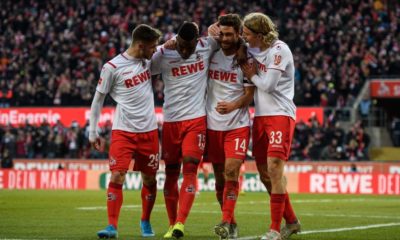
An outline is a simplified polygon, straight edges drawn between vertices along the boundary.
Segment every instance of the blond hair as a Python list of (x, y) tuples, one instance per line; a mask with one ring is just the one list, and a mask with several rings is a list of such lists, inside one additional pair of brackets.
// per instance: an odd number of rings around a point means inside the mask
[(263, 42), (267, 45), (267, 47), (271, 46), (274, 41), (278, 39), (279, 35), (275, 25), (272, 21), (267, 15), (260, 13), (251, 13), (247, 15), (246, 15), (243, 22), (245, 27), (257, 34), (262, 34), (263, 38)]

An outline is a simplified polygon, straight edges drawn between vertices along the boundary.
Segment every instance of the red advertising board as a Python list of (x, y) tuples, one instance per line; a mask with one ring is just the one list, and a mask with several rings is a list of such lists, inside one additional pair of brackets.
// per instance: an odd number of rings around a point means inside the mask
[(400, 195), (400, 174), (371, 174), (349, 173), (300, 173), (298, 182), (300, 193), (319, 193), (342, 194), (373, 194), (396, 195)]
[[(66, 170), (103, 170), (108, 171), (109, 169), (108, 161), (105, 159), (99, 160), (95, 160), (51, 159), (52, 160), (40, 159), (31, 160), (25, 159), (14, 159), (14, 169), (19, 170), (57, 170), (60, 165)], [(289, 161), (285, 167), (285, 173), (309, 173), (313, 172), (318, 173), (348, 173), (354, 171), (352, 168), (353, 162), (293, 162)], [(354, 164), (358, 173), (362, 173), (375, 174), (379, 173), (388, 174), (400, 174), (400, 162), (392, 162), (388, 163), (382, 162), (358, 162)], [(254, 161), (245, 161), (246, 167), (246, 172), (253, 173), (258, 172)], [(162, 160), (159, 167), (161, 171), (165, 168)], [(204, 166), (211, 172), (212, 172), (212, 166)]]
[[(70, 126), (73, 121), (75, 121), (82, 126), (86, 123), (90, 116), (90, 108), (85, 107), (67, 108), (53, 107), (55, 108), (16, 108), (0, 109), (0, 125), (5, 125), (10, 124), (15, 126), (22, 125), (28, 122), (31, 124), (36, 125), (46, 121), (51, 125), (56, 124), (58, 120), (66, 126)], [(296, 117), (298, 121), (302, 120), (306, 122), (314, 114), (320, 122), (323, 123), (323, 108), (317, 107), (311, 107), (309, 108), (297, 108), (297, 112)], [(105, 107), (102, 111), (99, 122), (100, 125), (113, 120), (115, 109), (111, 107)], [(163, 123), (163, 117), (162, 108), (159, 107), (155, 109), (158, 122)], [(250, 113), (253, 118), (254, 116), (254, 108), (250, 108)]]
[(371, 80), (370, 83), (370, 93), (371, 97), (380, 98), (400, 98), (400, 79), (382, 79), (378, 80)]
[(55, 171), (43, 171), (35, 170), (31, 171), (9, 170), (0, 170), (0, 189), (40, 189), (63, 190), (71, 190), (86, 189), (86, 171), (65, 171), (61, 170)]

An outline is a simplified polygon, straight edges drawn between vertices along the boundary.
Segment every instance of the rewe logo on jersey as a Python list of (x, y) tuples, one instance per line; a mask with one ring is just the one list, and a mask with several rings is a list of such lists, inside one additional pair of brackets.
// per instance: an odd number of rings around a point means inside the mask
[(149, 70), (147, 70), (143, 72), (138, 74), (129, 79), (124, 80), (124, 81), (126, 88), (130, 88), (145, 82), (152, 78)]
[(171, 69), (172, 76), (175, 77), (182, 76), (194, 73), (201, 71), (205, 69), (203, 60), (192, 64), (179, 66), (180, 67), (175, 67)]
[(225, 82), (229, 82), (236, 83), (237, 81), (237, 73), (226, 72), (222, 71), (214, 70), (209, 70), (209, 78), (216, 80), (219, 80)]

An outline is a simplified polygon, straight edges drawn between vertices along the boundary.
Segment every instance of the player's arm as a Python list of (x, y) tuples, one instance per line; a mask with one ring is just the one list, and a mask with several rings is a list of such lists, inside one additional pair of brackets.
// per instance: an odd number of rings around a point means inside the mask
[(104, 101), (106, 96), (110, 91), (113, 85), (113, 73), (117, 67), (113, 64), (111, 62), (107, 62), (103, 67), (100, 76), (94, 97), (92, 102), (89, 123), (90, 123), (89, 130), (89, 141), (94, 148), (98, 150), (100, 149), (100, 140), (97, 131), (96, 131), (100, 116), (101, 111), (103, 107)]
[(223, 102), (218, 102), (217, 105), (216, 109), (218, 113), (223, 114), (227, 114), (237, 109), (248, 106), (252, 101), (253, 99), (255, 87), (253, 86), (246, 86), (244, 89), (244, 93), (238, 100), (230, 102), (226, 102), (222, 101)]
[(219, 41), (220, 37), (220, 33), (219, 22), (216, 22), (212, 24), (208, 27), (208, 36), (211, 37), (216, 40)]
[(268, 69), (267, 73), (263, 75), (263, 77), (257, 74), (257, 69), (256, 64), (251, 64), (247, 63), (240, 66), (242, 70), (244, 75), (249, 79), (251, 79), (251, 82), (258, 88), (262, 90), (267, 92), (271, 92), (275, 90), (280, 79), (282, 74), (282, 71), (277, 69)]
[(103, 107), (104, 102), (106, 95), (98, 91), (96, 91), (96, 92), (91, 105), (90, 117), (89, 136), (89, 140), (91, 144), (96, 150), (100, 150), (100, 140), (97, 131), (96, 131), (100, 116), (101, 111)]

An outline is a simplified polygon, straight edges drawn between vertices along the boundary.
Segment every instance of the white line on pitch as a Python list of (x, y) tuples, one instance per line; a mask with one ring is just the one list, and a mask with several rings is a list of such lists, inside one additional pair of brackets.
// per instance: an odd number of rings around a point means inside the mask
[[(308, 234), (321, 233), (342, 232), (347, 231), (360, 230), (377, 228), (390, 227), (396, 226), (400, 226), (400, 223), (388, 223), (384, 224), (380, 224), (368, 225), (352, 227), (344, 228), (325, 229), (313, 230), (308, 231), (304, 231), (298, 234), (304, 235)], [(258, 239), (262, 236), (248, 236), (246, 237), (241, 237), (236, 240), (249, 240)]]
[[(368, 199), (361, 198), (359, 199), (325, 199), (305, 200), (293, 200), (290, 202), (295, 203), (321, 203), (336, 202), (340, 202), (344, 201), (349, 202), (356, 202), (365, 201)], [(263, 201), (238, 201), (237, 204), (239, 205), (246, 204), (244, 205), (252, 204), (266, 203), (270, 202), (265, 200)], [(104, 206), (96, 206), (92, 207), (79, 207), (76, 209), (81, 210), (97, 210), (106, 209), (106, 207)], [(210, 204), (214, 205), (218, 205), (219, 203), (215, 201), (216, 202), (208, 203), (194, 203), (193, 207), (194, 206), (209, 206)], [(128, 208), (139, 208), (142, 206), (140, 205), (124, 205), (121, 207)], [(163, 204), (155, 204), (155, 206), (160, 206), (158, 205), (166, 206)]]

